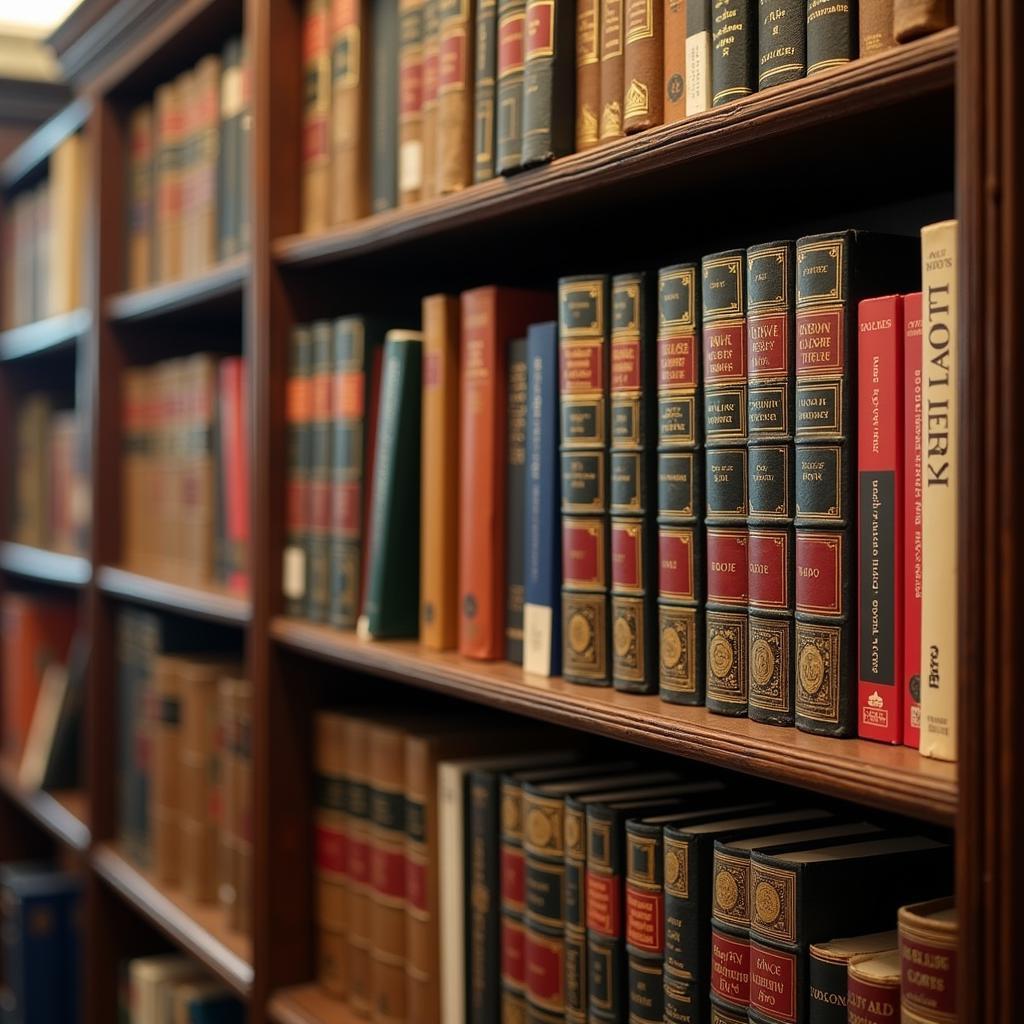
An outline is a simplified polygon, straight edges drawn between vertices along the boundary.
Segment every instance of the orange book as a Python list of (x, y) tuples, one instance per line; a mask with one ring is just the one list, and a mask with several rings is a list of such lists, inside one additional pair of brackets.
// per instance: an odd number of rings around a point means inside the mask
[(475, 658), (496, 660), (505, 656), (505, 503), (507, 431), (507, 353), (509, 341), (524, 335), (529, 324), (553, 318), (556, 303), (551, 293), (487, 286), (464, 292), (461, 297), (462, 339), (460, 374), (461, 439), (459, 501), (459, 654)]

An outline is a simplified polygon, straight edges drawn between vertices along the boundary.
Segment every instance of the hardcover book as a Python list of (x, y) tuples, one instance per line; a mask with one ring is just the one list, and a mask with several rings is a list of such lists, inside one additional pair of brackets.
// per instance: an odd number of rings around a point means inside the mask
[(181, 882), (183, 824), (181, 782), (183, 771), (181, 752), (182, 708), (181, 675), (184, 660), (171, 656), (160, 656), (155, 660), (152, 687), (155, 708), (152, 726), (152, 797), (151, 801), (153, 868), (159, 880), (166, 885), (177, 885)]
[(686, 114), (686, 68), (687, 0), (664, 0), (663, 10), (662, 61), (662, 84), (664, 123), (670, 123), (681, 120)]
[(576, 0), (576, 108), (575, 151), (582, 151), (597, 145), (599, 140), (599, 122), (601, 106), (600, 22), (601, 0)]
[(806, 44), (807, 48), (807, 75), (834, 68), (857, 58), (858, 35), (857, 8), (854, 4), (838, 4), (828, 0), (807, 0)]
[(474, 155), (473, 178), (475, 183), (488, 180), (495, 175), (495, 155), (496, 87), (498, 76), (498, 34), (499, 0), (478, 0), (476, 15), (476, 35), (474, 75)]
[(421, 198), (423, 165), (422, 155), (423, 59), (423, 0), (399, 0), (398, 109), (398, 189), (399, 205), (404, 206), (417, 202)]
[(526, 337), (510, 340), (508, 348), (507, 399), (508, 422), (505, 489), (506, 501), (506, 537), (505, 660), (515, 664), (523, 665), (524, 641), (525, 569), (525, 546), (527, 523), (524, 514), (527, 479), (527, 465), (526, 461), (528, 377), (527, 344)]
[(286, 613), (293, 616), (305, 615), (308, 571), (308, 520), (307, 516), (312, 434), (311, 427), (311, 398), (310, 377), (312, 357), (312, 340), (309, 326), (300, 325), (293, 328), (290, 341), (289, 375), (286, 387), (286, 415), (288, 446), (285, 541), (282, 562), (282, 585)]
[(145, 288), (153, 281), (154, 203), (154, 117), (152, 104), (146, 103), (136, 108), (130, 116), (129, 211), (128, 272), (126, 284), (129, 289)]
[(859, 56), (864, 57), (890, 49), (896, 44), (894, 25), (894, 0), (862, 0), (859, 6)]
[(625, 21), (623, 127), (626, 134), (632, 134), (664, 123), (664, 91), (663, 87), (664, 67), (663, 39), (664, 35), (664, 4), (645, 0), (625, 0)]
[[(895, 948), (897, 939), (895, 930), (837, 939), (810, 945), (808, 959), (809, 1020), (815, 1024), (848, 1024), (847, 1004), (848, 968), (852, 959), (878, 954)], [(898, 1019), (898, 1013), (891, 1018)]]
[(758, 28), (756, 18), (757, 0), (713, 0), (713, 31), (711, 61), (712, 91), (712, 106), (718, 106), (749, 95), (757, 90)]
[(397, 63), (400, 43), (398, 0), (375, 0), (370, 6), (372, 13), (370, 36), (372, 44), (371, 66), (373, 79), (370, 96), (371, 106), (371, 198), (372, 212), (378, 212), (395, 207), (398, 201), (398, 135), (399, 87)]
[(806, 74), (806, 0), (758, 0), (758, 91), (801, 78)]
[(686, 9), (685, 92), (685, 108), (687, 117), (703, 112), (712, 106), (712, 0), (687, 0)]
[(233, 37), (226, 42), (222, 54), (222, 70), (220, 92), (220, 160), (218, 178), (218, 230), (220, 259), (227, 259), (243, 250), (247, 232), (243, 207), (243, 193), (247, 173), (246, 136), (244, 125), (247, 115), (247, 100), (246, 70), (243, 66), (243, 45), (240, 37)]
[(497, 71), (497, 93), (495, 114), (496, 128), (496, 168), (499, 173), (506, 174), (520, 170), (523, 153), (523, 81), (525, 61), (525, 28), (526, 6), (525, 0), (498, 0), (496, 65)]
[(434, 198), (438, 191), (438, 97), (440, 34), (440, 0), (425, 0), (423, 11), (423, 22), (424, 44), (423, 57), (422, 160), (422, 199)]
[(445, 194), (463, 189), (473, 182), (473, 68), (475, 9), (474, 0), (440, 0), (440, 34), (438, 74), (437, 150), (438, 194)]
[(303, 121), (303, 154), (302, 229), (307, 232), (321, 231), (330, 223), (329, 173), (330, 153), (331, 89), (330, 0), (305, 0), (303, 16), (304, 100)]
[(881, 953), (875, 953), (853, 958), (848, 966), (848, 1019), (855, 1024), (883, 1024), (896, 1018), (900, 1008), (900, 958), (897, 950), (893, 948)]
[(570, 153), (573, 149), (575, 100), (574, 33), (576, 10), (571, 0), (526, 0), (526, 17), (524, 25), (523, 130), (522, 167), (530, 167)]
[(917, 748), (920, 742), (922, 555), (923, 523), (922, 515), (924, 482), (922, 307), (922, 293), (916, 292), (904, 296), (904, 533), (905, 544), (904, 571), (904, 623), (903, 664), (900, 682), (904, 745)]
[(901, 1018), (922, 1024), (954, 1024), (957, 1018), (957, 979), (958, 921), (956, 908), (951, 898), (942, 898), (900, 907), (898, 913), (898, 932), (901, 963)]
[(305, 614), (312, 621), (326, 621), (330, 599), (330, 548), (331, 476), (334, 409), (331, 368), (332, 358), (332, 324), (325, 319), (311, 324), (310, 411), (310, 469), (306, 492), (307, 552), (308, 579)]
[(894, 33), (899, 43), (905, 43), (921, 36), (935, 32), (954, 24), (953, 3), (949, 0), (893, 0)]
[(603, 143), (623, 137), (624, 47), (624, 0), (600, 0), (600, 31), (601, 35), (600, 56), (600, 108), (599, 141)]
[(370, 130), (369, 118), (370, 92), (365, 75), (370, 60), (369, 5), (365, 0), (331, 0), (331, 73), (332, 77), (330, 159), (330, 223), (335, 224), (346, 223), (364, 216), (370, 212), (369, 180)]

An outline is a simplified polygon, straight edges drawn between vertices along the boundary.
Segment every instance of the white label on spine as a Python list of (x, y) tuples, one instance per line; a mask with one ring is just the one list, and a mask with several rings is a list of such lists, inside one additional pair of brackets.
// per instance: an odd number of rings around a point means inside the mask
[(551, 675), (551, 650), (553, 611), (551, 607), (526, 603), (524, 607), (524, 644), (523, 667), (526, 672), (547, 676)]
[(305, 551), (300, 547), (292, 545), (285, 548), (283, 555), (282, 580), (282, 587), (285, 598), (292, 600), (298, 600), (304, 597), (305, 591)]
[(710, 61), (711, 55), (711, 33), (701, 32), (687, 37), (686, 42), (685, 67), (686, 83), (686, 112), (688, 116), (706, 111), (710, 107), (711, 101)]

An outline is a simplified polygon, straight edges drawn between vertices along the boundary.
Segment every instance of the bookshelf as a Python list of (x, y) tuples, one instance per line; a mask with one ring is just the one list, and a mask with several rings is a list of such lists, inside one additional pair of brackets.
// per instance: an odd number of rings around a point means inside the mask
[[(1016, 1012), (1014, 931), (1024, 910), (1024, 886), (1015, 867), (1024, 843), (1024, 759), (1017, 734), (1024, 707), (1016, 670), (1024, 548), (1016, 528), (1024, 458), (1015, 412), (1024, 366), (1015, 331), (1024, 272), (1015, 253), (1024, 225), (1024, 64), (1024, 19), (1013, 0), (958, 1), (958, 28), (622, 142), (560, 159), (550, 166), (315, 234), (300, 233), (301, 8), (292, 0), (88, 0), (55, 38), (81, 98), (32, 137), (0, 167), (0, 190), (8, 197), (37, 176), (55, 147), (74, 130), (87, 134), (93, 215), (87, 240), (87, 301), (81, 310), (0, 333), (0, 397), (10, 394), (15, 372), (58, 353), (74, 355), (78, 406), (89, 423), (93, 526), (87, 558), (6, 543), (0, 545), (0, 590), (28, 583), (75, 589), (94, 641), (84, 723), (84, 792), (27, 794), (1, 764), (2, 815), (22, 814), (63, 845), (85, 854), (87, 877), (85, 1024), (114, 1020), (117, 964), (134, 932), (110, 921), (139, 921), (199, 959), (247, 1001), (250, 1024), (352, 1024), (355, 1018), (314, 986), (310, 752), (310, 717), (318, 696), (380, 679), (708, 762), (955, 829), (961, 930), (959, 967), (960, 1019), (1011, 1023)], [(457, 289), (492, 280), (550, 281), (563, 266), (609, 265), (651, 248), (650, 266), (661, 256), (711, 251), (705, 240), (757, 239), (760, 227), (809, 220), (802, 203), (846, 224), (868, 211), (884, 223), (891, 201), (960, 218), (966, 443), (959, 552), (970, 575), (961, 595), (961, 757), (956, 767), (918, 758), (913, 751), (857, 741), (833, 741), (639, 698), (526, 676), (511, 667), (427, 652), (412, 642), (363, 643), (349, 635), (282, 617), (280, 595), (284, 510), (286, 341), (292, 324), (394, 296), (393, 274), (416, 275), (415, 298), (439, 287)], [(117, 708), (114, 615), (123, 604), (139, 604), (229, 626), (243, 633), (247, 672), (254, 685), (255, 923), (249, 937), (228, 932), (207, 906), (187, 901), (127, 860), (116, 846), (116, 755), (110, 732)], [(120, 380), (125, 368), (152, 355), (195, 352), (198, 337), (218, 336), (248, 359), (252, 420), (252, 589), (246, 597), (164, 581), (120, 566)], [(127, 114), (136, 100), (242, 28), (252, 60), (251, 242), (249, 251), (188, 280), (124, 291)], [(727, 224), (705, 196), (718, 181), (736, 193)], [(669, 196), (683, 204), (659, 218)]]

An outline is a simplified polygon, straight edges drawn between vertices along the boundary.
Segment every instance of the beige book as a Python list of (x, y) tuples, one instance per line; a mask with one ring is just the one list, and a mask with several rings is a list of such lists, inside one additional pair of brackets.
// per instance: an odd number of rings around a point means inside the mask
[(331, 21), (332, 49), (330, 193), (332, 223), (346, 223), (364, 216), (369, 212), (369, 91), (366, 86), (369, 55), (368, 38), (368, 6), (365, 0), (333, 0)]
[(77, 134), (69, 137), (60, 144), (50, 158), (51, 206), (49, 308), (51, 315), (69, 312), (82, 304), (81, 281), (84, 237), (83, 226), (87, 175), (85, 165), (85, 140)]
[(192, 273), (201, 273), (214, 265), (218, 259), (217, 186), (220, 143), (220, 89), (222, 62), (219, 54), (208, 54), (199, 61), (195, 70), (195, 96), (196, 114), (193, 139), (194, 159), (192, 178), (192, 195), (193, 215), (191, 225), (193, 234)]
[(153, 257), (155, 201), (154, 182), (154, 150), (155, 128), (153, 103), (146, 103), (134, 109), (130, 117), (129, 131), (130, 141), (129, 191), (130, 196), (127, 288), (132, 289), (145, 288), (153, 282)]
[(181, 852), (181, 787), (180, 778), (181, 692), (180, 672), (187, 661), (179, 657), (163, 655), (156, 659), (153, 672), (154, 707), (152, 737), (152, 784), (151, 813), (153, 866), (160, 883), (175, 886), (180, 882)]
[(134, 959), (129, 962), (129, 986), (132, 1024), (164, 1024), (164, 1005), (168, 990), (177, 982), (203, 979), (205, 971), (197, 962), (186, 956), (176, 953)]
[(18, 783), (27, 790), (38, 790), (42, 786), (51, 752), (62, 708), (66, 699), (68, 687), (68, 667), (51, 661), (44, 669), (37, 698), (18, 771)]

